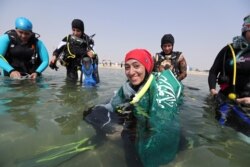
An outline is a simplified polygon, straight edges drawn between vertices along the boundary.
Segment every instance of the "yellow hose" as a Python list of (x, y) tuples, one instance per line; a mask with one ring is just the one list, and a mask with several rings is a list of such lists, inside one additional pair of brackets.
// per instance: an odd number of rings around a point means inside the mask
[(151, 83), (153, 79), (153, 75), (151, 74), (148, 79), (144, 86), (143, 87), (139, 92), (135, 94), (135, 96), (130, 103), (130, 104), (134, 104), (137, 103), (146, 92), (151, 84)]
[(75, 58), (77, 56), (72, 53), (71, 52), (69, 46), (68, 37), (70, 36), (67, 36), (67, 49), (70, 56), (67, 57), (70, 58)]
[(233, 92), (231, 93), (229, 93), (228, 98), (232, 100), (235, 100), (236, 98), (235, 90), (236, 80), (236, 58), (235, 53), (232, 46), (230, 45), (232, 44), (228, 44), (229, 47), (232, 53), (233, 61), (233, 83), (232, 84), (233, 88)]

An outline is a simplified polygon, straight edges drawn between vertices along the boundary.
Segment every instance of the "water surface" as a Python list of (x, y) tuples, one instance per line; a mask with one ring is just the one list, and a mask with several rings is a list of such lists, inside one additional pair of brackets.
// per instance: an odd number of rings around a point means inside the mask
[[(96, 135), (94, 129), (82, 120), (82, 112), (95, 104), (103, 103), (109, 100), (112, 96), (114, 92), (125, 80), (124, 71), (120, 69), (112, 69), (100, 68), (100, 73), (101, 83), (96, 88), (89, 88), (65, 82), (65, 71), (62, 66), (58, 72), (47, 70), (42, 79), (35, 83), (30, 80), (12, 80), (8, 78), (0, 78), (0, 167), (29, 166), (59, 166), (66, 167), (83, 166), (94, 167), (99, 166), (108, 167), (127, 166), (124, 156), (124, 150), (120, 136), (117, 134), (104, 141), (99, 141), (101, 144), (96, 145), (91, 139)], [(214, 107), (209, 102), (208, 98), (207, 75), (190, 75), (182, 82), (187, 86), (198, 88), (200, 90), (196, 90), (186, 87), (184, 91), (184, 102), (181, 107), (182, 144), (175, 160), (164, 166), (189, 167), (205, 167), (218, 166), (241, 167), (248, 167), (250, 163), (250, 139), (228, 127), (221, 127), (214, 118)], [(86, 148), (86, 150), (80, 152), (79, 148)]]

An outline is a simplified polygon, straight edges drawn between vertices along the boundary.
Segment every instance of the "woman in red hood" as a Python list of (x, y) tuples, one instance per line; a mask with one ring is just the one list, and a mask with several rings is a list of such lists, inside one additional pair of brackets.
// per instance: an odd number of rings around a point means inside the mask
[[(101, 121), (100, 130), (107, 128), (112, 123), (112, 114), (118, 114), (122, 119), (123, 130), (121, 135), (124, 140), (127, 162), (139, 166), (140, 162), (145, 166), (158, 166), (162, 164), (166, 164), (174, 159), (178, 148), (180, 135), (179, 134), (179, 116), (178, 107), (182, 90), (182, 86), (170, 70), (166, 70), (160, 73), (151, 73), (154, 66), (151, 54), (146, 49), (133, 49), (126, 54), (125, 59), (125, 73), (127, 80), (107, 105), (100, 105), (105, 108), (104, 110), (97, 107), (87, 116), (86, 120), (91, 124), (96, 125), (97, 119), (99, 125)], [(98, 119), (98, 117), (104, 113), (109, 116), (111, 115), (110, 119)], [(137, 154), (132, 154), (133, 150)]]

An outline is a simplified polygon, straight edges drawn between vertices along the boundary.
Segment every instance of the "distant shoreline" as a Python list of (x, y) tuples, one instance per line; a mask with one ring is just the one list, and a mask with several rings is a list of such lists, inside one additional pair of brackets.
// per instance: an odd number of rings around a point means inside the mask
[[(112, 65), (112, 66), (107, 65), (103, 66), (101, 63), (99, 66), (101, 68), (114, 69), (123, 70), (124, 68), (124, 67)], [(208, 75), (208, 72), (200, 71), (188, 71), (187, 74), (190, 75)]]
[(188, 71), (187, 74), (190, 75), (208, 75), (208, 72), (200, 71)]

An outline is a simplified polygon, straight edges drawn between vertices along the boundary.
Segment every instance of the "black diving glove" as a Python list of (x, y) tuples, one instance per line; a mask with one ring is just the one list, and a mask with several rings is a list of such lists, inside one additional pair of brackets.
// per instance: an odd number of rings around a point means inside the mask
[(221, 93), (217, 93), (219, 94), (214, 95), (214, 101), (220, 105), (224, 103), (227, 99), (228, 98), (224, 97), (226, 96)]
[(50, 63), (49, 66), (51, 69), (56, 71), (60, 68), (56, 66), (56, 63)]
[(121, 104), (116, 107), (116, 111), (121, 114), (128, 114), (132, 112), (133, 106), (134, 105), (132, 105), (128, 102), (126, 103)]
[(117, 131), (117, 127), (120, 123), (120, 118), (117, 113), (113, 112), (109, 112), (105, 107), (101, 106), (93, 106), (95, 107), (90, 107), (90, 108), (83, 112), (83, 118), (86, 122), (90, 124), (97, 130), (105, 134), (111, 134)]

